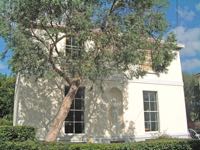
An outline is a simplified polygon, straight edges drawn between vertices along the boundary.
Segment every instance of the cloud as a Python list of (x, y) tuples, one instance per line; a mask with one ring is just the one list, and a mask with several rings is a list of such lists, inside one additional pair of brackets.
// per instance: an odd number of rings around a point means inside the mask
[(174, 29), (173, 30), (173, 31), (176, 35), (178, 42), (185, 45), (185, 47), (181, 52), (181, 56), (184, 57), (193, 57), (200, 53), (200, 27), (198, 28), (186, 28), (182, 26), (179, 26)]
[(195, 6), (197, 11), (200, 11), (200, 3), (199, 3)]
[(0, 70), (6, 69), (7, 68), (6, 65), (2, 64), (0, 64)]
[(194, 19), (195, 15), (194, 11), (190, 10), (186, 7), (182, 8), (180, 6), (177, 10), (179, 16), (183, 19), (188, 21), (192, 21)]
[(200, 68), (200, 60), (196, 58), (192, 58), (194, 59), (188, 59), (182, 62), (182, 67), (184, 71), (191, 72), (197, 69), (198, 68)]

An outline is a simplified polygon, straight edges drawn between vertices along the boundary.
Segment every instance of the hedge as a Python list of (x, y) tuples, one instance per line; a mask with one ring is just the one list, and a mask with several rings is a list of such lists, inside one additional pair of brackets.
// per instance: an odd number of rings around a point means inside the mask
[(156, 141), (139, 142), (118, 144), (120, 143), (114, 144), (67, 144), (62, 142), (52, 143), (46, 143), (29, 141), (23, 142), (0, 142), (0, 150), (199, 150), (200, 148), (200, 141), (194, 140), (154, 140)]
[(39, 147), (41, 147), (40, 144), (37, 143), (32, 141), (20, 142), (14, 142), (8, 141), (10, 142), (6, 141), (8, 142), (0, 142), (0, 150), (43, 150)]
[(20, 141), (20, 142), (28, 140), (34, 140), (35, 138), (35, 129), (33, 127), (23, 126), (0, 126), (0, 141)]
[(13, 122), (12, 124), (12, 121), (6, 120), (8, 119), (0, 118), (0, 126), (12, 126)]

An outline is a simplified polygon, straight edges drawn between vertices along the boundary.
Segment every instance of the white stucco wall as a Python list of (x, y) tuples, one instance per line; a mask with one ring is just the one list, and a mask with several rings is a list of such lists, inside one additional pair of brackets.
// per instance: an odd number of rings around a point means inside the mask
[[(137, 83), (131, 82), (133, 83), (129, 83), (129, 94), (128, 103), (129, 101), (128, 110), (125, 112), (124, 116), (125, 120), (131, 121), (135, 123), (135, 136), (138, 138), (146, 138), (150, 136), (154, 137), (157, 135), (161, 134), (165, 134), (173, 136), (187, 136), (187, 123), (185, 109), (184, 95), (182, 86), (167, 85), (167, 84), (163, 85), (155, 84)], [(159, 131), (157, 132), (145, 132), (144, 125), (144, 118), (143, 93), (144, 89), (146, 91), (156, 91), (157, 93), (158, 102), (159, 120)], [(141, 100), (140, 101), (136, 99), (133, 98), (136, 97)]]
[[(64, 126), (61, 130), (59, 138), (61, 140), (66, 140), (78, 142), (83, 141), (87, 141), (91, 139), (95, 142), (107, 142), (111, 140), (143, 140), (149, 138), (153, 138), (158, 135), (165, 134), (178, 137), (187, 137), (187, 126), (185, 106), (182, 77), (179, 53), (177, 51), (177, 56), (168, 69), (169, 70), (167, 74), (162, 74), (158, 75), (153, 73), (148, 74), (142, 78), (130, 80), (121, 80), (117, 79), (111, 80), (105, 80), (101, 87), (98, 80), (91, 89), (92, 84), (89, 82), (82, 83), (86, 88), (85, 95), (85, 113), (84, 117), (85, 121), (85, 133), (76, 135), (64, 133)], [(59, 78), (49, 79), (42, 79), (37, 81), (32, 78), (25, 78), (19, 75), (17, 82), (15, 97), (14, 118), (14, 125), (30, 125), (37, 128), (37, 137), (42, 140), (47, 132), (50, 124), (58, 109), (64, 95), (64, 83)], [(159, 118), (159, 131), (155, 132), (145, 132), (144, 125), (143, 91), (157, 91)]]
[[(142, 78), (129, 81), (128, 86), (128, 94), (129, 92), (128, 101), (128, 109), (124, 115), (125, 120), (131, 121), (135, 123), (135, 137), (141, 139), (150, 137), (154, 137), (158, 135), (166, 134), (171, 136), (180, 137), (188, 137), (187, 124), (185, 105), (184, 93), (183, 88), (183, 84), (181, 68), (179, 54), (179, 50), (177, 53), (176, 59), (172, 61), (171, 65), (168, 68), (167, 74), (163, 73), (158, 75), (151, 73), (148, 74)], [(159, 132), (145, 132), (144, 125), (144, 116), (143, 95), (143, 91), (156, 91), (157, 93), (158, 102), (159, 120)]]

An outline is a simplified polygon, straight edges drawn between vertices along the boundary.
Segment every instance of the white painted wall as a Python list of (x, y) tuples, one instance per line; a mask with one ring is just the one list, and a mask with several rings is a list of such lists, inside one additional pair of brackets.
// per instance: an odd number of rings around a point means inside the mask
[[(77, 135), (69, 134), (65, 135), (63, 127), (60, 133), (59, 140), (68, 140), (77, 142), (83, 141), (87, 141), (91, 139), (95, 142), (107, 142), (110, 140), (143, 140), (147, 138), (153, 138), (157, 135), (166, 134), (179, 137), (187, 137), (187, 126), (185, 106), (182, 77), (179, 53), (177, 50), (177, 56), (168, 69), (169, 70), (167, 74), (162, 74), (158, 75), (151, 73), (139, 79), (135, 79), (127, 81), (121, 80), (105, 80), (103, 84), (103, 92), (98, 82), (93, 86), (93, 90), (90, 89), (92, 83), (86, 82), (83, 84), (86, 88), (85, 107), (85, 133)], [(54, 117), (58, 109), (64, 95), (64, 88), (62, 80), (56, 78), (53, 80), (44, 79), (36, 82), (34, 79), (28, 79), (20, 76), (17, 81), (15, 97), (14, 118), (14, 125), (30, 125), (37, 128), (37, 136), (39, 139), (43, 139), (49, 127), (49, 124)], [(150, 91), (157, 91), (159, 110), (159, 117), (160, 127), (158, 132), (145, 132), (144, 127), (143, 90)], [(111, 110), (112, 106), (116, 106), (117, 110)], [(116, 100), (120, 102), (116, 105)], [(119, 120), (115, 121), (117, 117)]]
[[(184, 95), (182, 86), (167, 85), (151, 84), (141, 83), (137, 83), (131, 82), (133, 83), (129, 83), (129, 94), (128, 103), (129, 101), (128, 109), (124, 115), (125, 120), (134, 122), (135, 124), (135, 136), (139, 138), (142, 137), (147, 137), (151, 136), (155, 137), (156, 133), (159, 134), (165, 134), (173, 136), (187, 136), (187, 123), (185, 109)], [(157, 132), (146, 132), (145, 134), (144, 126), (144, 122), (143, 93), (144, 89), (146, 91), (157, 91), (159, 118), (160, 126), (160, 130)], [(137, 97), (137, 99), (133, 99), (135, 98), (133, 97)]]

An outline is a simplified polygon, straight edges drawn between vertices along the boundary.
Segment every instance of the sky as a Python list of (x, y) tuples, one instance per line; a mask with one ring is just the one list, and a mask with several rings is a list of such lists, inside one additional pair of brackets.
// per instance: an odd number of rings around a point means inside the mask
[[(180, 51), (180, 55), (182, 68), (183, 71), (191, 74), (195, 74), (200, 72), (200, 0), (169, 0), (170, 4), (166, 14), (167, 19), (170, 25), (169, 31), (171, 31), (175, 33), (177, 38), (178, 43), (184, 44), (185, 48)], [(1, 61), (0, 62), (0, 73), (6, 74), (10, 75), (12, 73), (9, 68), (8, 65), (9, 56), (7, 56), (5, 60)], [(0, 39), (0, 52), (4, 49), (6, 45), (3, 39), (1, 37)]]
[(192, 73), (190, 74), (195, 74), (200, 72), (200, 0), (170, 0), (170, 6), (167, 12), (167, 18), (170, 24), (171, 24), (171, 28), (170, 30), (175, 32), (177, 39), (178, 43), (184, 44), (185, 48), (180, 51), (182, 70), (185, 72)]

